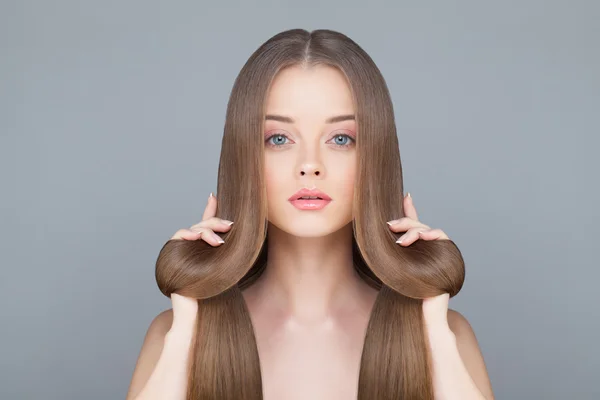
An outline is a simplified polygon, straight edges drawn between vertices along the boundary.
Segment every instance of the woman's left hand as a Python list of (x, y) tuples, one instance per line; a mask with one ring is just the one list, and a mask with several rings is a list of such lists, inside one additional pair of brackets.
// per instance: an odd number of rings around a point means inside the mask
[[(404, 211), (405, 217), (387, 223), (393, 232), (406, 232), (395, 242), (403, 246), (408, 246), (419, 239), (428, 240), (447, 240), (450, 238), (440, 229), (432, 229), (428, 226), (418, 221), (418, 215), (410, 193), (404, 197)], [(448, 311), (449, 293), (445, 293), (429, 298), (423, 300), (423, 311), (426, 325), (430, 334), (435, 333), (451, 334), (447, 318)]]

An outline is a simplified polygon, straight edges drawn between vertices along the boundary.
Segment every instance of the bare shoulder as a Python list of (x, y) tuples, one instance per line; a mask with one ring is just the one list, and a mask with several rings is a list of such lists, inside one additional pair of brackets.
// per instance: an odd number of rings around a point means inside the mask
[(460, 334), (467, 332), (472, 332), (472, 328), (471, 325), (464, 315), (457, 311), (453, 309), (449, 308), (447, 316), (448, 324), (451, 330), (455, 335)]
[(158, 314), (151, 322), (147, 330), (135, 367), (129, 389), (127, 395), (126, 400), (133, 399), (142, 389), (148, 380), (157, 363), (163, 348), (165, 337), (171, 327), (173, 319), (173, 312), (171, 308)]
[(153, 320), (150, 325), (149, 330), (153, 327), (160, 332), (166, 334), (171, 327), (173, 319), (173, 309), (172, 308), (165, 310), (158, 314)]
[(478, 388), (487, 400), (494, 400), (491, 384), (482, 353), (473, 329), (466, 317), (459, 312), (449, 308), (447, 318), (450, 329), (454, 334), (456, 338), (456, 344), (461, 358), (472, 379)]

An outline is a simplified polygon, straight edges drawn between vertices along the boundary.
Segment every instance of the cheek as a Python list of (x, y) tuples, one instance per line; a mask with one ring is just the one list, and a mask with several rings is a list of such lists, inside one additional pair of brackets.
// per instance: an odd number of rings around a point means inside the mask
[(355, 181), (356, 171), (353, 166), (348, 168), (346, 173), (343, 178), (341, 190), (343, 191), (344, 195), (343, 195), (346, 200), (344, 209), (347, 216), (351, 217), (353, 208), (353, 204), (355, 185)]
[(347, 168), (346, 172), (343, 177), (342, 184), (342, 190), (343, 190), (345, 195), (346, 195), (351, 201), (354, 190), (355, 182), (355, 172), (356, 174), (355, 168), (352, 166)]
[[(285, 195), (286, 184), (286, 174), (279, 164), (279, 166), (272, 163), (266, 162), (265, 165), (265, 180), (268, 204), (270, 208), (274, 203), (274, 201), (268, 201), (279, 198), (288, 199)], [(293, 193), (289, 193), (288, 196), (292, 194)], [(287, 180), (289, 183), (289, 178)]]
[(353, 213), (354, 206), (353, 201), (354, 201), (355, 179), (355, 170), (353, 170), (353, 171), (347, 182), (348, 191), (349, 205), (348, 214), (347, 214), (350, 219), (354, 219), (354, 211)]

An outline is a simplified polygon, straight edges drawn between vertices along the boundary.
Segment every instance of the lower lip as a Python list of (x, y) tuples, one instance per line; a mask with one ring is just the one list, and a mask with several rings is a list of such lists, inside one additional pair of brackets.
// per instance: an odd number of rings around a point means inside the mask
[(323, 208), (331, 202), (331, 200), (324, 200), (313, 199), (309, 200), (294, 200), (290, 201), (292, 205), (301, 210), (318, 210)]

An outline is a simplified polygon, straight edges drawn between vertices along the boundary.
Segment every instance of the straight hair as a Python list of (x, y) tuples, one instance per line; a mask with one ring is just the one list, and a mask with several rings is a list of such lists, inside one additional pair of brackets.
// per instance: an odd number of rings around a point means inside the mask
[(225, 244), (214, 247), (203, 241), (169, 240), (160, 251), (156, 264), (156, 281), (161, 292), (168, 297), (173, 293), (198, 299), (198, 316), (191, 348), (187, 392), (187, 400), (262, 400), (263, 394), (260, 362), (254, 328), (241, 290), (252, 284), (265, 270), (267, 258), (267, 202), (264, 172), (264, 123), (268, 91), (277, 73), (289, 66), (311, 67), (321, 65), (337, 68), (347, 80), (353, 97), (357, 127), (357, 169), (353, 199), (353, 264), (361, 278), (379, 291), (366, 328), (358, 384), (358, 400), (433, 400), (431, 359), (422, 309), (422, 299), (446, 293), (453, 297), (461, 290), (465, 276), (464, 261), (458, 248), (451, 240), (417, 241), (406, 248), (395, 243), (398, 235), (388, 228), (385, 222), (404, 217), (402, 169), (392, 103), (385, 80), (370, 56), (356, 43), (344, 34), (327, 29), (315, 30), (292, 29), (274, 35), (251, 55), (236, 78), (228, 101), (218, 173), (218, 218), (237, 221), (223, 236)]

